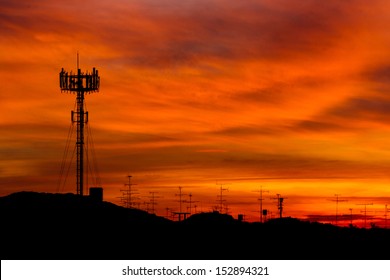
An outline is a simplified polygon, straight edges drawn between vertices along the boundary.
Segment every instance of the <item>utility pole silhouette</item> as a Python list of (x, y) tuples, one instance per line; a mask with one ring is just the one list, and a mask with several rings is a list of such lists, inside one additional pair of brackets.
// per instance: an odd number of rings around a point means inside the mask
[[(227, 188), (223, 188), (223, 186), (229, 184), (227, 183), (222, 183), (224, 184), (220, 183), (215, 183), (220, 186), (220, 194), (216, 196), (220, 198), (216, 201), (219, 203), (219, 210), (222, 215), (223, 211), (223, 203), (227, 201), (224, 199), (223, 198), (223, 193), (224, 191), (228, 191), (228, 189)], [(226, 207), (226, 215), (227, 213), (227, 205)]]
[(138, 194), (135, 189), (132, 188), (133, 185), (138, 185), (136, 184), (131, 183), (131, 180), (132, 176), (130, 175), (128, 175), (128, 183), (125, 183), (124, 186), (127, 186), (127, 189), (121, 190), (123, 192), (125, 205), (126, 208), (132, 208), (134, 203), (133, 200), (135, 199), (134, 194)]
[(338, 223), (338, 203), (341, 202), (346, 202), (349, 200), (343, 200), (339, 199), (340, 194), (339, 196), (339, 194), (335, 194), (336, 197), (337, 198), (330, 201), (335, 201), (336, 203), (336, 209), (335, 222), (336, 227)]
[(385, 220), (385, 224), (384, 228), (387, 228), (387, 211), (388, 213), (387, 203), (385, 206), (385, 215), (384, 213)]
[(284, 199), (288, 199), (280, 196), (282, 195), (278, 194), (276, 194), (277, 197), (275, 198), (270, 198), (272, 199), (276, 199), (277, 201), (277, 205), (279, 212), (279, 217), (282, 218), (283, 207)]
[(264, 200), (263, 197), (263, 193), (268, 192), (269, 194), (269, 191), (268, 190), (264, 190), (263, 191), (262, 186), (260, 186), (259, 190), (253, 192), (259, 192), (260, 195), (258, 199), (259, 201), (260, 207), (259, 211), (260, 217), (260, 223), (263, 223), (263, 212), (262, 201)]
[(362, 211), (364, 214), (364, 228), (366, 228), (367, 212), (367, 206), (369, 205), (373, 205), (373, 203), (364, 203), (360, 204), (355, 204), (358, 205), (364, 205), (364, 211)]
[(182, 209), (182, 203), (184, 202), (182, 198), (185, 195), (183, 194), (182, 193), (182, 188), (183, 187), (179, 186), (179, 194), (175, 194), (175, 196), (179, 196), (179, 212), (174, 212), (175, 215), (178, 215), (178, 220), (181, 221), (182, 219), (182, 215), (184, 220), (185, 218), (186, 220), (186, 218), (189, 213), (190, 212), (183, 212)]
[(59, 74), (59, 79), (61, 92), (68, 92), (76, 94), (76, 98), (77, 108), (76, 112), (71, 111), (71, 122), (77, 124), (76, 152), (77, 156), (76, 173), (76, 191), (77, 195), (84, 196), (84, 127), (88, 120), (88, 113), (84, 109), (84, 95), (100, 91), (99, 90), (100, 84), (100, 77), (97, 70), (93, 67), (92, 73), (83, 73), (79, 67), (79, 56), (77, 52), (77, 73), (67, 72), (62, 68)]

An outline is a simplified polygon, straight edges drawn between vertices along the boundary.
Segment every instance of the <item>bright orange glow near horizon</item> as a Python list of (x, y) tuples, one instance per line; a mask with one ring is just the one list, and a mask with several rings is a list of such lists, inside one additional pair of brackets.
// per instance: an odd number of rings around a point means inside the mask
[[(118, 204), (130, 174), (138, 195), (138, 207), (151, 211), (150, 192), (156, 192), (155, 211), (160, 216), (179, 210), (178, 193), (181, 185), (184, 200), (194, 199), (190, 212), (210, 211), (219, 205), (220, 185), (229, 190), (223, 192), (224, 205), (233, 216), (243, 214), (248, 221), (259, 221), (259, 187), (264, 188), (262, 206), (275, 218), (278, 214), (276, 195), (285, 197), (283, 215), (312, 220), (335, 222), (337, 194), (340, 200), (337, 206), (338, 223), (363, 225), (364, 220), (382, 226), (387, 222), (387, 207), (390, 203), (390, 35), (390, 3), (384, 0), (364, 1), (328, 1), (321, 3), (313, 0), (247, 1), (197, 0), (71, 1), (1, 1), (0, 33), (0, 123), (2, 132), (0, 136), (0, 195), (26, 190), (49, 192), (76, 192), (73, 164), (65, 185), (59, 188), (59, 176), (70, 123), (70, 111), (74, 109), (75, 95), (60, 93), (58, 73), (62, 70), (77, 71), (76, 54), (80, 55), (81, 71), (90, 71), (96, 66), (101, 77), (100, 92), (85, 96), (97, 163), (105, 200)], [(95, 186), (92, 179), (87, 182), (86, 188)], [(183, 203), (183, 210), (187, 211), (188, 203)]]

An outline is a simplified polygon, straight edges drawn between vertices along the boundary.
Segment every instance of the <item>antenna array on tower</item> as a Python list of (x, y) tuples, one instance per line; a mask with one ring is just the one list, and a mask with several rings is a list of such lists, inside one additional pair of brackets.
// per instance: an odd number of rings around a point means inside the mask
[(91, 73), (87, 72), (84, 74), (78, 66), (78, 54), (77, 57), (77, 73), (67, 72), (62, 68), (59, 74), (59, 83), (61, 91), (62, 92), (76, 93), (77, 110), (71, 112), (71, 122), (77, 124), (76, 152), (77, 156), (76, 173), (76, 194), (83, 196), (84, 194), (84, 127), (88, 120), (88, 113), (84, 109), (84, 96), (87, 94), (99, 91), (100, 83), (100, 78), (97, 70), (94, 67)]

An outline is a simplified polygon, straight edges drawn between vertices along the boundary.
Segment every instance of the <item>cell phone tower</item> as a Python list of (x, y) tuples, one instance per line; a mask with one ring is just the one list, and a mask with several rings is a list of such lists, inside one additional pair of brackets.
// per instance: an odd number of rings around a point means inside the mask
[(76, 191), (77, 195), (84, 196), (84, 127), (88, 120), (88, 112), (84, 110), (84, 104), (85, 94), (90, 94), (99, 91), (100, 83), (100, 78), (97, 70), (93, 68), (91, 73), (87, 72), (83, 73), (79, 67), (79, 57), (77, 53), (77, 73), (67, 72), (62, 68), (59, 74), (60, 88), (62, 92), (72, 93), (76, 94), (76, 98), (77, 108), (76, 112), (71, 111), (71, 122), (77, 124), (76, 152), (77, 156), (76, 171)]

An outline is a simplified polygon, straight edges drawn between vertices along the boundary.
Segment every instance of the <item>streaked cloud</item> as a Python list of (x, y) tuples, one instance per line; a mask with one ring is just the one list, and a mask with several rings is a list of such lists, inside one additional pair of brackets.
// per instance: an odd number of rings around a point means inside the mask
[[(57, 180), (75, 99), (75, 95), (61, 93), (58, 84), (58, 73), (63, 66), (67, 71), (76, 71), (76, 53), (80, 54), (80, 67), (84, 72), (96, 66), (101, 76), (101, 92), (85, 97), (101, 174), (110, 200), (119, 195), (118, 187), (130, 172), (145, 186), (174, 186), (187, 184), (201, 197), (215, 202), (215, 178), (236, 178), (242, 185), (236, 189), (238, 196), (263, 180), (254, 178), (272, 178), (273, 185), (288, 194), (294, 193), (298, 186), (281, 178), (301, 180), (307, 193), (310, 189), (308, 180), (321, 181), (321, 189), (313, 185), (311, 189), (319, 197), (333, 192), (336, 184), (341, 193), (359, 191), (366, 183), (368, 190), (387, 197), (386, 183), (390, 152), (386, 145), (390, 135), (388, 124), (390, 77), (388, 51), (390, 44), (388, 33), (389, 3), (383, 0), (365, 1), (328, 1), (321, 3), (312, 0), (252, 1), (193, 0), (93, 1), (16, 1), (2, 0), (0, 15), (0, 121), (1, 137), (0, 180), (3, 192), (30, 187), (41, 190), (52, 190)], [(250, 200), (240, 201), (237, 197), (234, 206), (251, 204)]]

